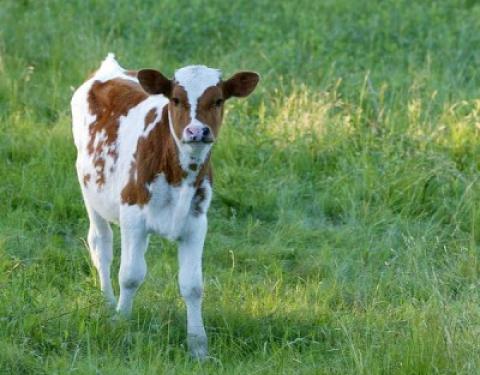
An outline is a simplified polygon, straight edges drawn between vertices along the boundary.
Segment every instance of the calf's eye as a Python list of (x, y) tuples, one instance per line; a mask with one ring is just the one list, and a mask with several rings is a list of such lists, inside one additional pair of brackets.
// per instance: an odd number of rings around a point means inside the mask
[(171, 100), (175, 106), (179, 106), (178, 105), (180, 102), (178, 98), (175, 97), (171, 99)]
[(215, 106), (218, 107), (220, 107), (223, 103), (223, 99), (217, 99), (215, 102)]

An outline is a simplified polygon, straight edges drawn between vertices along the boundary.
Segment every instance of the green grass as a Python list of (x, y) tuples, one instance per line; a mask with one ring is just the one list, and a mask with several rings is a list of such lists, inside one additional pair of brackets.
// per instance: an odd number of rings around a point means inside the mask
[[(303, 1), (121, 1), (1, 0), (0, 9), (0, 374), (192, 374), (480, 374), (480, 180), (480, 32), (480, 5), (473, 1), (361, 1), (345, 0)], [(69, 102), (73, 89), (113, 50), (124, 67), (157, 67), (170, 76), (174, 69), (194, 62), (222, 68), (227, 76), (242, 68), (259, 71), (263, 82), (250, 99), (230, 103), (222, 134), (214, 152), (215, 190), (205, 251), (205, 291), (204, 312), (212, 359), (204, 364), (193, 363), (185, 353), (185, 310), (177, 288), (176, 250), (172, 244), (154, 238), (147, 253), (149, 274), (136, 299), (133, 321), (113, 323), (101, 297), (85, 243), (88, 224), (74, 170), (75, 153), (70, 128)], [(116, 230), (116, 254), (120, 247)]]

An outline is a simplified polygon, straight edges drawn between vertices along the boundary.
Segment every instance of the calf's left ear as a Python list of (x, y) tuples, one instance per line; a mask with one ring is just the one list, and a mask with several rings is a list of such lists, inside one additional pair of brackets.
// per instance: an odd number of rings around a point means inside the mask
[(143, 69), (138, 72), (137, 76), (140, 84), (145, 91), (150, 94), (154, 95), (161, 94), (169, 98), (171, 94), (172, 86), (172, 82), (161, 73), (158, 71), (151, 69)]
[(227, 80), (222, 82), (222, 88), (225, 99), (232, 97), (245, 97), (249, 95), (253, 92), (257, 85), (260, 79), (260, 77), (257, 73), (253, 72), (243, 71), (245, 72), (239, 72), (235, 74)]

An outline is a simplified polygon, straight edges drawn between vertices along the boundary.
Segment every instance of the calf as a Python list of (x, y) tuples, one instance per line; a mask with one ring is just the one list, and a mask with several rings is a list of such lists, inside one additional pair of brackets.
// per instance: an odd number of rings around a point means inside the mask
[[(260, 77), (254, 72), (242, 72), (222, 81), (220, 71), (203, 66), (187, 66), (176, 71), (173, 79), (168, 79), (158, 71), (147, 69), (136, 72), (124, 70), (116, 61), (113, 54), (109, 54), (96, 73), (76, 90), (71, 101), (74, 139), (77, 150), (76, 168), (90, 224), (88, 242), (92, 260), (99, 274), (101, 289), (109, 302), (115, 304), (118, 312), (127, 316), (131, 313), (133, 297), (146, 276), (145, 254), (151, 232), (178, 243), (179, 277), (180, 292), (186, 302), (188, 343), (191, 354), (198, 359), (207, 355), (207, 340), (203, 324), (201, 309), (203, 287), (202, 280), (202, 252), (207, 229), (207, 214), (212, 194), (212, 168), (210, 162), (211, 149), (218, 136), (223, 116), (225, 99), (248, 96), (255, 88)], [(120, 295), (117, 305), (110, 278), (110, 267), (112, 259), (112, 231), (109, 223), (119, 223), (121, 235)]]

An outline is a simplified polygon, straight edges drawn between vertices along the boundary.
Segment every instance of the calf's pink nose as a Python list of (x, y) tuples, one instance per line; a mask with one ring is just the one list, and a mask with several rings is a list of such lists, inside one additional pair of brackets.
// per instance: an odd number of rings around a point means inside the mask
[(205, 126), (190, 126), (185, 128), (185, 137), (187, 141), (205, 141), (210, 140), (211, 136), (211, 133), (209, 128)]

